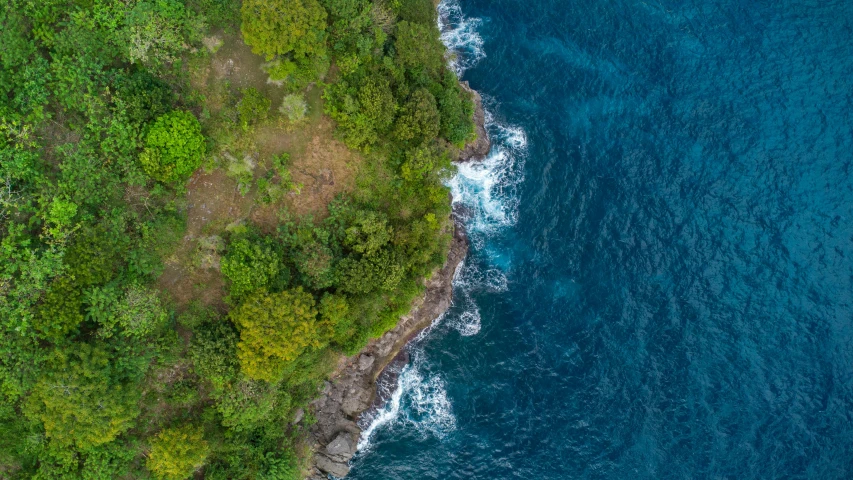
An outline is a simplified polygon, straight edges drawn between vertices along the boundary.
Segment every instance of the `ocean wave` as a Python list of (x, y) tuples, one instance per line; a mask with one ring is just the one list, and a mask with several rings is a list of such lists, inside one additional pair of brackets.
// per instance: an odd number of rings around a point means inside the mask
[(486, 55), (483, 46), (483, 40), (477, 29), (483, 23), (480, 19), (467, 17), (463, 14), (461, 8), (456, 0), (444, 0), (438, 6), (438, 26), (441, 33), (441, 40), (447, 48), (449, 52), (448, 64), (460, 77), (464, 71), (472, 67)]
[(486, 158), (478, 162), (466, 162), (458, 165), (457, 174), (448, 183), (453, 196), (453, 202), (463, 205), (470, 213), (466, 226), (472, 241), (480, 248), (484, 239), (499, 229), (514, 225), (517, 221), (518, 201), (515, 189), (523, 180), (523, 168), (527, 150), (527, 140), (525, 132), (520, 128), (495, 122), (487, 111), (487, 125), (492, 143), (492, 150)]
[(443, 379), (438, 375), (423, 373), (424, 363), (421, 352), (415, 349), (412, 353), (413, 361), (402, 367), (394, 389), (385, 405), (368, 416), (363, 416), (358, 423), (362, 431), (357, 447), (359, 452), (363, 453), (370, 450), (372, 438), (377, 431), (401, 423), (425, 436), (433, 436), (440, 439), (456, 429), (456, 421)]

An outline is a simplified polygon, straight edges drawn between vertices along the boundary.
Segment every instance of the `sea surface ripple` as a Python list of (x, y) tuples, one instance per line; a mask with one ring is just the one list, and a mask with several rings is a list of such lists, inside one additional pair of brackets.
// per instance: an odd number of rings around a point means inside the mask
[(370, 420), (349, 478), (356, 480), (415, 479), (853, 479), (853, 2), (846, 0), (444, 0), (440, 7), (444, 42), (457, 53), (450, 65), (485, 96), (494, 151), (483, 163), (464, 165), (450, 184), (455, 201), (464, 205), (473, 248), (456, 278), (454, 307), (411, 347), (413, 361), (404, 368), (390, 404)]

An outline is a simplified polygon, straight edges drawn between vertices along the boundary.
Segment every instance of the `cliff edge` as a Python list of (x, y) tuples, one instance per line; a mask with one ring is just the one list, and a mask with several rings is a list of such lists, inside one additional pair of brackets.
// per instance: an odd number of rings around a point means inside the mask
[(379, 338), (371, 341), (358, 355), (347, 358), (337, 374), (326, 383), (322, 395), (311, 404), (317, 422), (312, 427), (309, 435), (315, 454), (313, 467), (307, 480), (325, 480), (328, 474), (343, 478), (349, 471), (348, 463), (356, 451), (361, 430), (357, 424), (358, 417), (373, 405), (377, 394), (376, 379), (412, 337), (428, 326), (450, 307), (452, 298), (452, 283), (455, 271), (466, 255), (468, 247), (467, 239), (460, 226), (454, 225), (454, 234), (449, 254), (445, 263), (425, 284), (425, 292), (416, 302), (409, 314), (401, 318), (397, 326)]

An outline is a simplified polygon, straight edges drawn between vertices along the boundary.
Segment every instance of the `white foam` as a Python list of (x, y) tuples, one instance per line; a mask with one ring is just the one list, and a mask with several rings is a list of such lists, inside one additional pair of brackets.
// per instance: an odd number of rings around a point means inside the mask
[(449, 50), (448, 64), (460, 77), (464, 71), (473, 66), (485, 56), (482, 39), (477, 30), (482, 23), (480, 19), (465, 16), (456, 0), (443, 0), (438, 6), (438, 26), (441, 33), (441, 40)]
[(458, 165), (457, 174), (448, 183), (453, 196), (453, 202), (463, 204), (473, 213), (467, 224), (469, 233), (475, 234), (472, 240), (481, 246), (479, 235), (487, 236), (498, 229), (514, 225), (517, 219), (517, 211), (518, 203), (515, 188), (523, 179), (523, 167), (527, 152), (527, 139), (523, 130), (519, 127), (503, 125), (498, 123), (487, 124), (492, 142), (492, 150), (484, 160), (477, 162), (466, 162)]
[(426, 375), (421, 372), (422, 368), (421, 351), (414, 351), (412, 363), (403, 367), (398, 378), (396, 388), (386, 404), (369, 417), (362, 417), (359, 423), (362, 428), (362, 432), (357, 447), (361, 453), (370, 449), (372, 436), (379, 430), (400, 423), (404, 423), (425, 436), (433, 436), (440, 439), (456, 429), (456, 421), (443, 379), (437, 375)]

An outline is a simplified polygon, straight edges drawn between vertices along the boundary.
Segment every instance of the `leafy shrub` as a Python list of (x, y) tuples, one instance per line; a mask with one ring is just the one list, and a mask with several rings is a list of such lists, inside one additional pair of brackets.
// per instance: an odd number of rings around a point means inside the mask
[(167, 429), (160, 432), (152, 442), (146, 465), (149, 470), (159, 479), (166, 480), (184, 480), (204, 465), (210, 452), (210, 447), (203, 437), (203, 433), (200, 428), (189, 425), (185, 425), (180, 427)]
[(248, 131), (251, 126), (262, 122), (267, 119), (271, 105), (271, 101), (255, 88), (252, 87), (241, 90), (243, 97), (237, 105), (238, 116), (243, 130)]
[(293, 123), (301, 121), (305, 116), (307, 112), (307, 106), (303, 94), (289, 94), (284, 97), (279, 110), (289, 121)]
[(222, 417), (222, 425), (239, 432), (254, 429), (271, 420), (273, 414), (278, 408), (288, 409), (290, 404), (290, 397), (284, 392), (279, 392), (269, 383), (243, 379), (225, 386), (215, 393), (217, 402), (216, 406), (217, 410)]
[(212, 319), (201, 324), (194, 332), (189, 353), (194, 365), (195, 371), (201, 378), (207, 380), (217, 389), (221, 389), (238, 377), (239, 366), (236, 360), (236, 347), (238, 340), (238, 334), (232, 323), (218, 319)]
[(137, 3), (127, 14), (128, 59), (132, 62), (146, 62), (156, 64), (174, 61), (189, 41), (194, 39), (205, 27), (202, 19), (193, 15), (184, 6), (182, 2), (171, 0), (143, 1)]
[(396, 123), (395, 134), (400, 141), (417, 145), (437, 137), (440, 127), (440, 117), (435, 99), (431, 93), (425, 89), (419, 89), (414, 92), (410, 99), (406, 102)]
[(136, 284), (131, 284), (124, 291), (120, 291), (110, 286), (93, 288), (86, 295), (88, 306), (88, 317), (101, 324), (102, 328), (99, 334), (104, 337), (110, 337), (117, 333), (123, 336), (141, 338), (149, 335), (163, 327), (168, 319), (168, 314), (161, 304), (156, 292)]
[(146, 138), (145, 149), (140, 156), (140, 162), (148, 175), (156, 180), (166, 183), (185, 180), (199, 167), (205, 153), (205, 145), (199, 122), (190, 112), (175, 110), (159, 117), (151, 127)]

